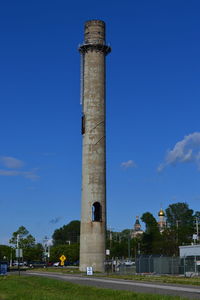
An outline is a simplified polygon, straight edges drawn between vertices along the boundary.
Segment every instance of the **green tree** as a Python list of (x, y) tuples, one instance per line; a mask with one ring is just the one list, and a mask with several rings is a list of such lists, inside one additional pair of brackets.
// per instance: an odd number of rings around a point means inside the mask
[(24, 248), (31, 247), (35, 245), (35, 239), (24, 226), (20, 226), (17, 231), (13, 233), (12, 237), (9, 241), (10, 244), (13, 244), (16, 248), (17, 246), (17, 240), (19, 236), (19, 248)]
[(123, 240), (119, 241), (114, 241), (111, 246), (110, 253), (110, 257), (116, 257), (120, 258), (124, 257), (124, 258), (128, 257), (128, 241), (126, 240)]
[(131, 235), (131, 230), (129, 229), (124, 229), (124, 230), (120, 232), (116, 232), (109, 230), (107, 230), (106, 249), (110, 249), (110, 257), (121, 258), (135, 257), (138, 251), (138, 246), (141, 242), (141, 235), (140, 237), (132, 238)]
[(166, 210), (166, 220), (169, 227), (187, 226), (189, 225), (190, 227), (193, 223), (193, 210), (191, 209), (189, 209), (189, 207), (187, 203), (183, 203), (179, 202), (178, 203), (170, 204)]
[(131, 233), (129, 229), (126, 229), (122, 231), (124, 232), (116, 232), (109, 230), (107, 230), (106, 239), (106, 249), (108, 249), (110, 250), (110, 254), (109, 258), (112, 257), (117, 257), (119, 258), (128, 256), (128, 237), (127, 233)]
[(80, 222), (79, 220), (75, 220), (73, 221), (72, 221), (68, 224), (60, 228), (55, 230), (52, 236), (54, 245), (61, 245), (75, 243), (79, 243), (80, 231)]
[(41, 244), (36, 244), (35, 239), (24, 226), (20, 226), (17, 231), (12, 234), (12, 238), (9, 241), (9, 243), (14, 245), (15, 249), (17, 246), (17, 239), (18, 241), (18, 245), (23, 251), (23, 257), (24, 261), (32, 261), (34, 260), (41, 261), (43, 256), (43, 252), (44, 250)]
[(200, 211), (196, 211), (194, 215), (194, 218), (198, 218), (200, 223)]
[(5, 260), (10, 260), (12, 248), (10, 246), (4, 245), (0, 245), (0, 260), (7, 259)]
[(79, 260), (79, 244), (72, 244), (70, 245), (57, 245), (52, 247), (51, 249), (50, 260), (54, 262), (57, 262), (61, 260), (59, 259), (62, 256), (60, 255), (65, 255), (66, 259), (66, 263), (67, 262), (73, 263)]
[(199, 234), (200, 230), (200, 211), (196, 211), (194, 215), (194, 232)]
[(179, 248), (178, 247), (176, 236), (176, 231), (174, 229), (168, 228), (166, 227), (162, 233), (162, 250), (160, 254), (168, 256), (178, 255)]
[(42, 261), (44, 258), (43, 253), (44, 255), (44, 249), (42, 245), (43, 244), (38, 243), (30, 247), (25, 248), (24, 251), (24, 260), (29, 261)]
[(169, 206), (166, 210), (166, 217), (167, 227), (171, 229), (171, 232), (174, 236), (175, 241), (176, 239), (177, 246), (180, 245), (190, 243), (192, 239), (192, 236), (194, 232), (194, 221), (193, 210), (189, 208), (188, 204), (179, 202), (169, 205)]
[(150, 212), (147, 212), (142, 215), (141, 220), (145, 223), (146, 227), (146, 229), (142, 236), (141, 244), (142, 252), (145, 254), (160, 254), (162, 250), (162, 238), (159, 229), (158, 224), (156, 220)]

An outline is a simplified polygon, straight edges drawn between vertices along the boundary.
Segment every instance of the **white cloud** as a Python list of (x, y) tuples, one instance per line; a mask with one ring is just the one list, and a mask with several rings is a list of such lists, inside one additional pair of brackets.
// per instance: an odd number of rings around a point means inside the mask
[(158, 166), (157, 171), (160, 172), (166, 167), (169, 165), (175, 165), (178, 163), (194, 162), (200, 169), (200, 132), (195, 132), (193, 133), (188, 135), (184, 137), (184, 139), (176, 143), (173, 149), (167, 152), (163, 163), (162, 163)]
[(23, 177), (25, 177), (25, 178), (33, 180), (33, 181), (39, 179), (40, 176), (36, 174), (36, 170), (38, 169), (34, 169), (30, 171), (27, 171), (21, 172)]
[(63, 218), (59, 216), (57, 217), (56, 217), (50, 220), (49, 222), (52, 224), (56, 224)]
[(39, 178), (39, 177), (36, 173), (38, 169), (36, 168), (26, 171), (28, 170), (18, 170), (24, 166), (24, 162), (20, 160), (13, 157), (7, 156), (0, 156), (0, 163), (7, 169), (0, 169), (0, 176), (21, 176), (28, 179), (33, 180), (33, 181)]
[(13, 157), (5, 156), (1, 156), (0, 159), (1, 163), (7, 168), (16, 169), (20, 168), (25, 164), (22, 161)]
[(21, 176), (28, 179), (35, 180), (39, 178), (40, 177), (36, 174), (36, 170), (35, 169), (31, 171), (24, 171), (10, 170), (6, 170), (0, 169), (0, 176)]
[(20, 175), (21, 172), (13, 170), (6, 170), (0, 169), (0, 176), (16, 176)]
[(132, 160), (127, 160), (129, 161), (123, 162), (121, 163), (121, 167), (125, 169), (129, 168), (133, 168), (136, 167), (136, 163)]

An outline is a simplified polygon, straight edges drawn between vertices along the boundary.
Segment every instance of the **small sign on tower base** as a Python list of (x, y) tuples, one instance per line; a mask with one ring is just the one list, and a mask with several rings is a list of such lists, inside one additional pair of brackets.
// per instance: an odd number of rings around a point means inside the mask
[(87, 267), (87, 275), (93, 275), (93, 268), (91, 267)]

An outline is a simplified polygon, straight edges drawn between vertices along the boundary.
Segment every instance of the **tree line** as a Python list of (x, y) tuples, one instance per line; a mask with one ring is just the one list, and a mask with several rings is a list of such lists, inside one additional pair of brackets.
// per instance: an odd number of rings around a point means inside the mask
[[(110, 250), (110, 257), (116, 257), (120, 258), (135, 257), (142, 254), (154, 255), (164, 255), (168, 256), (179, 255), (179, 246), (193, 243), (193, 234), (198, 234), (198, 227), (200, 223), (200, 212), (191, 210), (187, 203), (178, 202), (170, 205), (168, 207), (165, 211), (166, 225), (161, 232), (160, 232), (157, 220), (150, 212), (146, 212), (141, 216), (141, 220), (145, 225), (145, 229), (143, 233), (135, 237), (132, 236), (132, 229), (125, 229), (120, 232), (118, 232), (107, 230), (106, 244), (106, 248)], [(52, 236), (53, 244), (50, 249), (50, 257), (47, 257), (45, 245), (41, 243), (36, 243), (35, 239), (24, 226), (20, 226), (17, 231), (13, 233), (9, 243), (13, 246), (0, 245), (0, 260), (5, 259), (10, 260), (10, 258), (15, 259), (15, 250), (17, 246), (17, 236), (19, 235), (18, 247), (23, 249), (23, 261), (50, 261), (54, 262), (59, 261), (59, 257), (64, 254), (66, 257), (69, 263), (77, 262), (79, 259), (80, 220), (74, 220), (69, 223), (55, 230)]]
[[(146, 255), (152, 255), (179, 256), (179, 246), (191, 244), (193, 241), (194, 243), (193, 236), (194, 234), (198, 234), (198, 227), (200, 223), (200, 211), (195, 212), (191, 209), (189, 207), (187, 203), (178, 202), (170, 205), (168, 207), (165, 211), (165, 218), (166, 224), (163, 228), (162, 232), (160, 231), (158, 223), (155, 217), (149, 212), (145, 212), (141, 217), (141, 221), (145, 223), (145, 230), (143, 234), (139, 235), (134, 238), (131, 237), (131, 229), (126, 229), (121, 232), (117, 233), (111, 233), (112, 237), (112, 241), (107, 242), (112, 244), (111, 249), (111, 254), (113, 257), (130, 256), (134, 257), (141, 254)], [(198, 236), (196, 240), (195, 242), (198, 242)]]
[[(53, 245), (50, 247), (46, 247), (45, 243), (36, 243), (36, 240), (29, 232), (24, 226), (20, 226), (17, 231), (13, 232), (12, 236), (9, 242), (12, 246), (0, 245), (0, 260), (16, 260), (16, 249), (18, 243), (18, 248), (23, 249), (23, 261), (30, 262), (35, 261), (54, 262), (58, 262), (60, 256), (64, 254), (66, 257), (68, 262), (71, 263), (77, 262), (79, 259), (79, 248), (80, 226), (80, 221), (75, 220), (60, 228), (55, 230), (53, 234)], [(48, 255), (47, 250), (49, 250), (49, 257)]]

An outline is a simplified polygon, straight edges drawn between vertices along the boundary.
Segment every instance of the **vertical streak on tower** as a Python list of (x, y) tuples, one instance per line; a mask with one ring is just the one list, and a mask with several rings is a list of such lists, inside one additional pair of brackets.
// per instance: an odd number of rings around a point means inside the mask
[(104, 271), (105, 249), (106, 217), (106, 170), (105, 131), (105, 57), (112, 49), (105, 44), (105, 22), (98, 20), (92, 20), (85, 23), (85, 29), (84, 42), (79, 48), (82, 58), (82, 132), (83, 136), (82, 155), (82, 202), (81, 225), (80, 248), (80, 270), (85, 271), (87, 266), (92, 266), (95, 271)]

